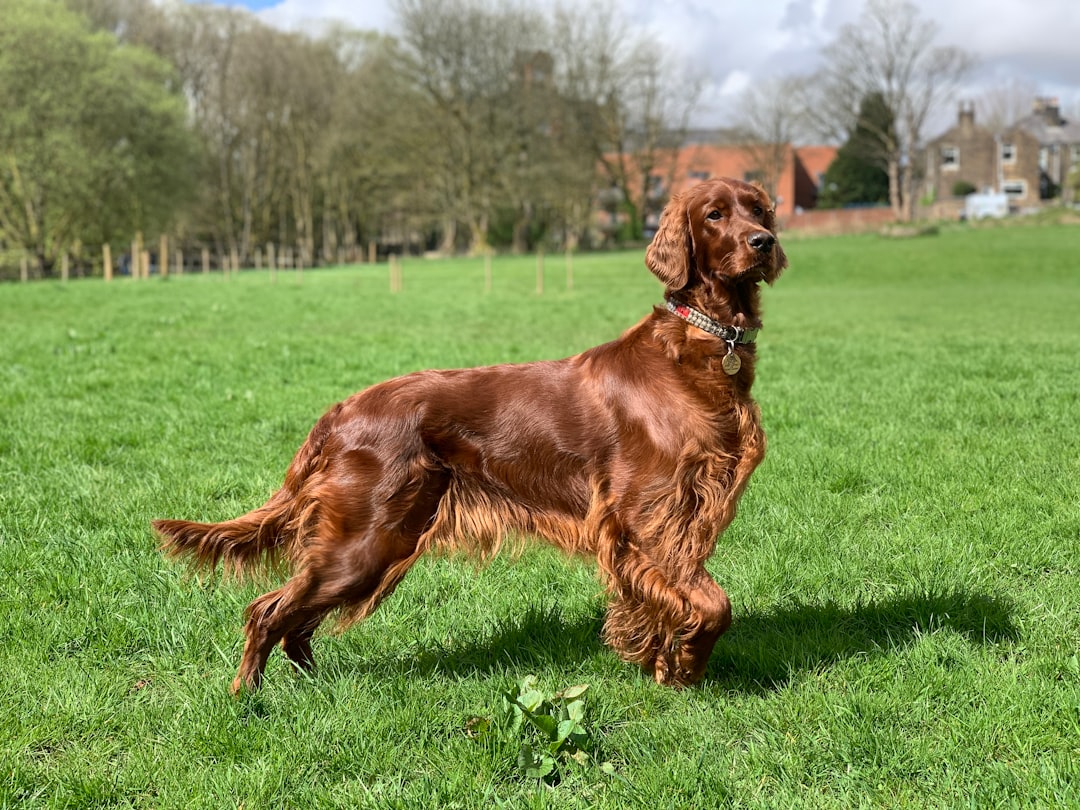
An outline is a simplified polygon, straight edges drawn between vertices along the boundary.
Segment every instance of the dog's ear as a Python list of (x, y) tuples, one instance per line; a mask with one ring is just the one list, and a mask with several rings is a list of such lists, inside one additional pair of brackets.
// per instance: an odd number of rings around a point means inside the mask
[(658, 229), (646, 252), (645, 261), (647, 268), (662, 281), (668, 289), (677, 290), (682, 289), (688, 283), (690, 268), (693, 261), (694, 244), (687, 206), (683, 197), (678, 195), (670, 200), (661, 217)]

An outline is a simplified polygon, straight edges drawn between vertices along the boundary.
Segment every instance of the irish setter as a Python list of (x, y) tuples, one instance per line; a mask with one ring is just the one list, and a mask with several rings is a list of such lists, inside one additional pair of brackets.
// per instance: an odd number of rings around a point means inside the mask
[(700, 681), (716, 640), (730, 625), (730, 601), (704, 568), (719, 535), (734, 518), (738, 500), (766, 449), (757, 406), (751, 397), (759, 316), (759, 282), (774, 282), (787, 261), (776, 239), (773, 206), (762, 188), (726, 178), (700, 183), (669, 201), (644, 260), (666, 287), (667, 307), (657, 307), (618, 339), (566, 359), (466, 369), (420, 371), (372, 386), (332, 407), (315, 425), (288, 468), (283, 485), (265, 504), (242, 517), (216, 524), (161, 519), (152, 523), (170, 555), (189, 555), (196, 565), (237, 573), (279, 561), (294, 573), (283, 586), (255, 599), (246, 610), (246, 642), (232, 692), (259, 687), (269, 654), (278, 642), (298, 668), (312, 667), (312, 634), (329, 613), (339, 610), (342, 628), (371, 614), (425, 551), (457, 549), (490, 556), (509, 532), (541, 536), (567, 552), (594, 555), (610, 598), (603, 637), (625, 659), (642, 665), (662, 684), (685, 685)]

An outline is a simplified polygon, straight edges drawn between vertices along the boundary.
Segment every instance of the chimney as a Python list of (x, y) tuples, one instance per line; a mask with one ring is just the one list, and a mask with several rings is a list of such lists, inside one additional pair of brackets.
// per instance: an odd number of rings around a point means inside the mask
[(1065, 122), (1061, 119), (1059, 100), (1055, 97), (1036, 97), (1033, 103), (1033, 112), (1043, 119), (1044, 123), (1049, 126), (1060, 126)]
[(966, 102), (960, 102), (958, 116), (958, 125), (962, 134), (971, 134), (975, 126), (975, 105), (971, 100)]

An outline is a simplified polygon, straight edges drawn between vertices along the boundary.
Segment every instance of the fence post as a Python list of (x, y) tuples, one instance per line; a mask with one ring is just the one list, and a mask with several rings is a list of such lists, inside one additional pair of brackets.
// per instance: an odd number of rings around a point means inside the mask
[(141, 252), (141, 277), (144, 279), (148, 279), (150, 274), (150, 255), (149, 250), (143, 249)]
[(182, 275), (184, 271), (184, 259), (183, 250), (178, 248), (175, 252), (175, 266), (177, 275)]
[(107, 243), (102, 244), (103, 268), (103, 277), (105, 282), (111, 282), (113, 278), (113, 270), (111, 252), (111, 246)]
[(168, 240), (166, 235), (162, 234), (159, 239), (159, 274), (162, 279), (167, 278), (169, 271), (168, 248)]
[(368, 263), (375, 264), (377, 257), (377, 248), (375, 240), (369, 240), (368, 247)]
[(232, 273), (234, 276), (238, 275), (239, 267), (238, 251), (235, 245), (230, 248), (230, 262)]
[(267, 242), (267, 261), (270, 274), (270, 279), (272, 283), (276, 283), (276, 275), (275, 248), (273, 242)]
[(61, 261), (61, 280), (66, 283), (69, 279), (69, 258), (66, 251), (62, 254)]
[(209, 274), (209, 249), (204, 246), (201, 250), (201, 257), (202, 271), (204, 275)]

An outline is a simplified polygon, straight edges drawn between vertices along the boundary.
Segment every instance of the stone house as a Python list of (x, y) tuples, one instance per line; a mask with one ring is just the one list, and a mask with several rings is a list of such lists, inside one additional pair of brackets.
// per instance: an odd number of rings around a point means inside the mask
[(965, 103), (960, 105), (957, 124), (928, 143), (926, 149), (926, 191), (931, 198), (940, 201), (964, 196), (968, 193), (989, 191), (1006, 193), (1013, 204), (1021, 207), (1037, 204), (1040, 198), (1039, 167), (1039, 144), (1036, 137), (1016, 125), (998, 133), (976, 124), (974, 104)]
[(1036, 207), (1043, 200), (1054, 197), (1064, 188), (1071, 167), (1080, 166), (1080, 125), (1070, 124), (1061, 118), (1056, 100), (1036, 99), (1033, 114), (997, 132), (976, 124), (974, 105), (970, 102), (960, 104), (957, 124), (926, 144), (925, 190), (928, 196), (937, 201), (957, 199), (973, 191), (1005, 192), (1014, 208)]
[(1067, 201), (1074, 199), (1070, 181), (1070, 173), (1080, 172), (1080, 122), (1067, 120), (1062, 117), (1057, 98), (1035, 98), (1031, 114), (1017, 122), (1015, 126), (1033, 135), (1039, 142), (1039, 167), (1041, 172), (1043, 197), (1051, 197), (1060, 194)]

